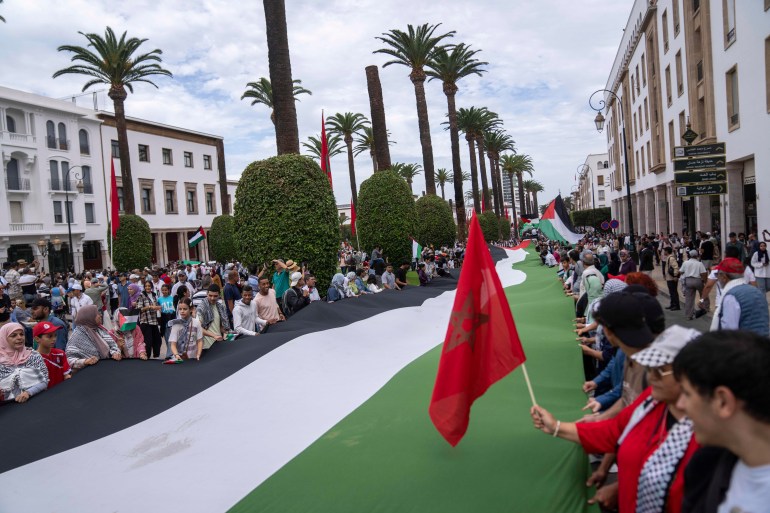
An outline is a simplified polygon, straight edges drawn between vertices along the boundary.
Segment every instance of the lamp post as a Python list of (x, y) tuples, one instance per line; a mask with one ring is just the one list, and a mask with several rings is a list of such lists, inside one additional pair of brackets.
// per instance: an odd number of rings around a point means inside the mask
[[(603, 132), (605, 118), (602, 114), (602, 110), (606, 107), (606, 102), (603, 95), (607, 94), (617, 101), (623, 121), (622, 126), (622, 141), (625, 166), (624, 175), (626, 186), (627, 212), (629, 223), (629, 237), (631, 248), (631, 255), (635, 262), (637, 260), (634, 233), (633, 213), (632, 210), (628, 154), (626, 142), (625, 117), (620, 98), (613, 92), (607, 89), (599, 89), (592, 94), (589, 99), (589, 106), (597, 112), (594, 122), (599, 133)], [(599, 93), (603, 93), (594, 106), (594, 97)]]
[[(68, 168), (68, 169), (64, 176), (65, 196), (65, 211), (67, 220), (68, 232), (68, 239), (69, 247), (68, 262), (66, 268), (68, 272), (71, 265), (74, 272), (74, 252), (72, 239), (71, 224), (72, 221), (70, 213), (72, 209), (70, 203), (69, 199), (70, 181), (69, 177), (73, 170), (83, 166), (74, 166)], [(75, 178), (77, 181), (76, 187), (79, 193), (83, 193), (85, 187), (82, 181), (82, 176), (77, 173), (73, 173)]]
[(45, 259), (48, 255), (51, 248), (55, 251), (59, 252), (61, 248), (61, 241), (59, 238), (55, 238), (52, 242), (50, 239), (40, 239), (37, 243), (38, 248), (40, 254), (42, 258), (41, 267), (43, 272), (45, 265), (44, 266)]
[(595, 212), (596, 208), (595, 203), (594, 180), (595, 180), (592, 168), (587, 164), (583, 163), (578, 166), (578, 172), (581, 181), (584, 179), (588, 180), (588, 173), (590, 172), (591, 187), (592, 211), (591, 222), (595, 224)]

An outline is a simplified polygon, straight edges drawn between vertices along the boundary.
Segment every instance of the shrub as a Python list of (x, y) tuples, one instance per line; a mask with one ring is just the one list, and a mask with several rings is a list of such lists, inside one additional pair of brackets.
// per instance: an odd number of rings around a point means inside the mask
[(419, 198), (415, 203), (417, 215), (417, 222), (415, 238), (421, 244), (425, 246), (433, 245), (437, 248), (444, 246), (450, 246), (454, 244), (456, 237), (456, 227), (450, 207), (446, 201), (435, 195), (427, 195)]
[(499, 224), (496, 215), (490, 210), (479, 215), (478, 218), (485, 240), (489, 242), (498, 240), (500, 236), (499, 231)]
[(143, 268), (152, 264), (152, 235), (148, 222), (136, 215), (120, 215), (120, 225), (117, 231), (113, 254), (115, 268), (122, 271), (126, 271), (137, 268)]
[(509, 240), (511, 237), (511, 223), (509, 219), (505, 218), (502, 218), (499, 220), (499, 224), (501, 236), (501, 240)]
[(310, 270), (317, 277), (319, 289), (324, 290), (329, 286), (337, 264), (337, 252), (339, 245), (339, 219), (333, 194), (325, 174), (316, 163), (309, 158), (294, 154), (287, 154), (252, 163), (247, 166), (239, 182), (236, 192), (234, 220), (236, 226), (235, 235), (238, 256), (245, 265), (268, 263), (277, 258), (292, 259), (297, 263), (306, 262)]
[(601, 230), (601, 223), (604, 221), (609, 221), (612, 219), (611, 210), (609, 207), (602, 207), (595, 209), (590, 209), (578, 211), (574, 211), (569, 214), (574, 227), (583, 227), (592, 226), (597, 230)]
[(238, 251), (235, 236), (235, 219), (230, 215), (221, 215), (214, 218), (210, 229), (207, 236), (209, 247), (210, 257), (219, 262), (225, 262), (237, 259), (238, 255)]
[(357, 213), (357, 230), (362, 248), (369, 252), (376, 246), (381, 246), (385, 257), (391, 262), (397, 264), (404, 260), (411, 261), (411, 237), (415, 237), (416, 213), (415, 203), (408, 185), (397, 173), (391, 170), (386, 170), (375, 173), (361, 184), (358, 198)]

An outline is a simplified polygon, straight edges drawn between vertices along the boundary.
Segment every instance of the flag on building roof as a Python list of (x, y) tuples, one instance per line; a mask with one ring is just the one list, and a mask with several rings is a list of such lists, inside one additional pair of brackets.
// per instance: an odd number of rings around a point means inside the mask
[(421, 258), (421, 254), (423, 250), (423, 246), (419, 244), (416, 240), (412, 238), (412, 259), (414, 260), (418, 260)]
[(558, 195), (548, 206), (540, 218), (538, 227), (542, 234), (550, 239), (575, 244), (584, 237), (580, 234), (576, 233), (560, 195)]
[(201, 225), (193, 236), (188, 240), (188, 244), (190, 248), (197, 246), (201, 241), (205, 239), (205, 233)]
[(483, 395), (489, 387), (507, 375), (526, 360), (519, 336), (499, 277), (483, 236), (477, 217), (473, 216), (471, 222), (464, 260), (451, 315), (449, 321), (429, 410), (430, 417), (437, 430), (452, 446), (456, 446), (464, 435), (468, 427), (471, 407), (476, 399)]

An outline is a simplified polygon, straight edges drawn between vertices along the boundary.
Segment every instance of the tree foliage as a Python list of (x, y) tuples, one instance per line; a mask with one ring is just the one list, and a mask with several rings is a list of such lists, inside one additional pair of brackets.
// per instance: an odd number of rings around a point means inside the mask
[(246, 168), (237, 186), (234, 219), (237, 228), (235, 236), (239, 257), (244, 264), (268, 263), (277, 258), (292, 259), (296, 262), (307, 262), (310, 271), (316, 275), (321, 291), (329, 286), (337, 264), (336, 254), (339, 242), (339, 219), (334, 198), (326, 176), (311, 158), (294, 154), (287, 154), (252, 163)]
[(450, 246), (454, 244), (456, 237), (456, 228), (450, 207), (446, 201), (434, 195), (427, 195), (419, 198), (416, 202), (417, 222), (415, 238), (422, 245), (427, 246), (432, 244), (437, 248), (444, 246)]
[(495, 241), (500, 239), (500, 232), (498, 220), (493, 211), (487, 211), (477, 216), (481, 227), (484, 238), (487, 242)]
[(207, 236), (211, 258), (219, 262), (225, 262), (237, 259), (238, 255), (238, 249), (235, 237), (235, 221), (232, 215), (221, 215), (214, 218), (210, 229)]
[(574, 211), (570, 213), (570, 217), (574, 226), (576, 227), (591, 226), (597, 230), (602, 231), (601, 224), (604, 220), (609, 222), (612, 219), (610, 207), (603, 207), (595, 209), (590, 209), (578, 211)]
[(123, 271), (150, 266), (152, 259), (152, 235), (148, 222), (136, 215), (122, 215), (114, 244), (114, 264), (116, 269)]
[(511, 237), (511, 223), (509, 219), (502, 217), (504, 218), (500, 218), (499, 223), (501, 238), (501, 240), (509, 240)]
[(374, 174), (361, 184), (358, 201), (357, 216), (357, 228), (362, 248), (369, 252), (376, 246), (381, 246), (385, 257), (391, 262), (397, 264), (404, 260), (411, 261), (411, 242), (410, 237), (414, 237), (417, 216), (415, 204), (408, 186), (404, 179), (392, 170), (386, 170)]

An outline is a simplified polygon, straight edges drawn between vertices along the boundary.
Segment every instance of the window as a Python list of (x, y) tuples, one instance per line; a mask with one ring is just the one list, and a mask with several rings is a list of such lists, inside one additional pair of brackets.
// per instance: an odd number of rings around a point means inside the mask
[(735, 8), (735, 0), (722, 0), (723, 14), (723, 26), (725, 41), (725, 49), (735, 41), (736, 37)]
[(645, 129), (649, 131), (649, 117), (648, 100), (649, 99), (645, 98), (643, 104), (644, 102), (644, 109)]
[(674, 156), (675, 139), (675, 135), (674, 124), (673, 120), (671, 121), (670, 121), (668, 126), (669, 136), (670, 153), (672, 160)]
[(672, 5), (672, 13), (674, 28), (674, 32), (676, 38), (680, 30), (679, 0), (673, 0)]
[(146, 145), (139, 144), (138, 147), (139, 161), (142, 162), (150, 162), (149, 155), (149, 147)]
[(216, 194), (214, 185), (204, 185), (206, 206), (206, 214), (216, 214)]
[(187, 167), (192, 168), (193, 166), (193, 157), (192, 152), (184, 152), (184, 166)]
[(636, 177), (638, 178), (640, 175), (639, 156), (639, 151), (636, 151), (635, 154)]
[(47, 147), (50, 149), (56, 149), (56, 141), (55, 124), (50, 120), (46, 122), (46, 131)]
[(119, 144), (117, 140), (111, 140), (111, 148), (112, 158), (120, 158), (120, 153)]
[(68, 150), (69, 145), (69, 141), (67, 139), (66, 129), (66, 125), (60, 122), (58, 125), (58, 135), (59, 139), (58, 144), (58, 148), (61, 150)]
[(62, 203), (61, 201), (55, 201), (53, 202), (54, 212), (54, 222), (57, 223), (62, 223), (64, 222), (63, 218)]
[(604, 167), (605, 169), (609, 168), (609, 163), (608, 161), (604, 161)]
[(661, 20), (663, 38), (664, 52), (665, 54), (668, 50), (669, 46), (669, 40), (668, 25), (667, 21), (668, 19), (666, 10), (664, 10)]
[(692, 6), (693, 16), (699, 10), (700, 4), (700, 0), (692, 0)]
[(666, 87), (667, 105), (670, 107), (672, 104), (672, 90), (671, 73), (670, 66), (667, 66), (665, 70), (665, 83)]
[(24, 223), (23, 210), (23, 203), (20, 201), (9, 201), (10, 211), (10, 223)]
[(185, 192), (187, 212), (189, 214), (197, 214), (197, 188), (196, 184), (186, 183), (185, 186)]
[(50, 172), (50, 190), (55, 191), (62, 190), (61, 185), (59, 174), (59, 167), (57, 161), (53, 160), (49, 162)]
[(632, 102), (632, 103), (635, 102), (636, 97), (635, 94), (635, 80), (633, 74), (631, 74), (630, 80), (631, 84)]
[(633, 114), (633, 123), (634, 135), (634, 139), (636, 140), (638, 139), (637, 122), (637, 114), (635, 111)]
[(91, 224), (95, 223), (95, 205), (92, 203), (85, 203), (85, 212), (86, 222), (87, 224)]
[(683, 82), (683, 78), (682, 61), (681, 50), (676, 53), (675, 60), (675, 70), (676, 74), (677, 90), (678, 96), (682, 95), (684, 91)]
[(649, 140), (646, 144), (647, 151), (648, 169), (649, 171), (652, 166), (651, 149), (651, 146)]
[(726, 88), (727, 100), (728, 122), (728, 128), (733, 129), (739, 127), (739, 106), (738, 83), (738, 78), (737, 67), (734, 67), (726, 73)]
[(90, 155), (90, 149), (88, 132), (84, 129), (80, 129), (78, 133), (79, 139), (80, 153), (83, 155)]
[(176, 182), (164, 181), (164, 197), (165, 209), (167, 214), (174, 214), (178, 213), (177, 207), (176, 192)]
[(122, 186), (118, 186), (116, 187), (117, 191), (118, 201), (119, 210), (120, 212), (124, 212), (125, 211), (124, 202), (124, 190)]
[(74, 192), (75, 188), (72, 187), (71, 178), (69, 175), (69, 163), (65, 161), (60, 162), (61, 167), (62, 187), (60, 190)]
[[(767, 111), (770, 112), (770, 36), (765, 41), (765, 72), (766, 94)], [(766, 10), (770, 4), (770, 0), (766, 0)]]
[(703, 69), (703, 61), (701, 60), (697, 63), (696, 68), (696, 72), (697, 82), (699, 83), (703, 80), (704, 76)]
[(639, 95), (640, 91), (640, 86), (639, 79), (640, 75), (639, 66), (637, 63), (636, 68), (636, 94)]
[(641, 168), (642, 174), (646, 174), (647, 166), (646, 168), (645, 161), (645, 155), (643, 149), (641, 152)]
[(139, 183), (141, 194), (141, 206), (142, 214), (155, 214), (154, 189), (153, 180), (144, 179), (140, 179)]
[(6, 123), (7, 131), (11, 133), (17, 133), (15, 119), (11, 116), (10, 115), (6, 115)]
[(212, 169), (212, 165), (211, 156), (209, 155), (204, 155), (203, 157), (203, 161), (204, 169), (206, 170), (210, 170)]
[(602, 186), (604, 185), (604, 176), (602, 175), (598, 175), (597, 178), (597, 185)]
[(172, 150), (168, 148), (163, 148), (162, 151), (163, 164), (166, 165), (173, 165), (173, 161)]
[(643, 86), (647, 86), (647, 78), (646, 61), (644, 53), (643, 55), (642, 53), (641, 60), (642, 76)]
[(73, 209), (73, 205), (72, 201), (68, 201), (64, 203), (66, 204), (66, 212), (68, 219), (70, 223), (75, 223), (75, 219)]
[(81, 166), (81, 175), (84, 188), (84, 194), (93, 194), (93, 186), (91, 174), (91, 170), (90, 166)]
[(598, 197), (599, 201), (605, 201), (605, 191), (603, 190), (599, 190), (598, 193)]

